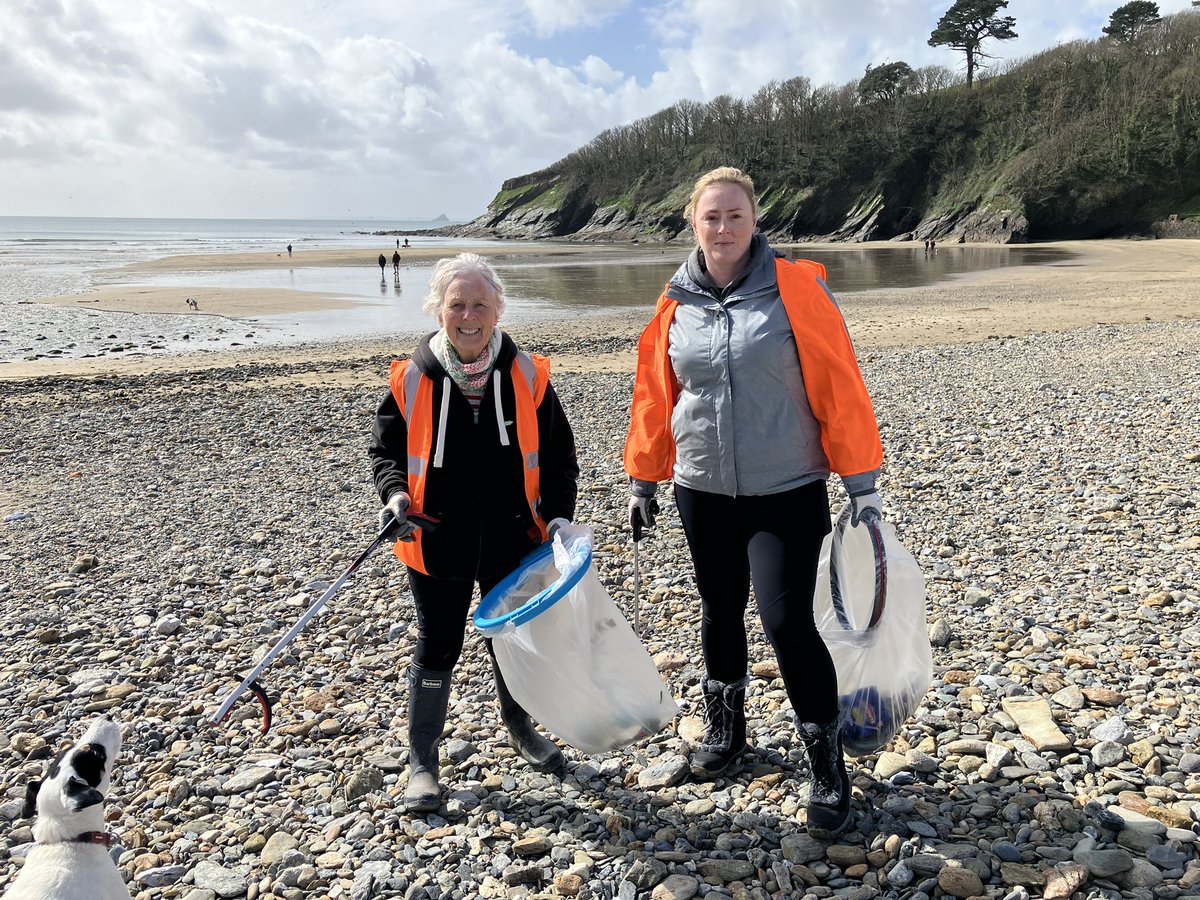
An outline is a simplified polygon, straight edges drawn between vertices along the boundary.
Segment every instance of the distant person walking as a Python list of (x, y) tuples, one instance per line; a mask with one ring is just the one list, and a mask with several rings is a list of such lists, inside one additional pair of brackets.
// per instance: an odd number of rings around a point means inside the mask
[(385, 269), (387, 262), (386, 256), (381, 253), (378, 258), (378, 264), (381, 270), (381, 281), (384, 277), (385, 273)]
[(392, 259), (394, 276), (398, 278), (401, 257), (398, 251), (394, 251)]
[(287, 251), (290, 259), (292, 257), (293, 249), (292, 244), (289, 243), (287, 246)]
[(396, 242), (396, 248), (399, 249), (400, 247), (400, 241), (397, 237)]
[(409, 242), (407, 238), (404, 239), (403, 247), (405, 248), (409, 248), (410, 246)]

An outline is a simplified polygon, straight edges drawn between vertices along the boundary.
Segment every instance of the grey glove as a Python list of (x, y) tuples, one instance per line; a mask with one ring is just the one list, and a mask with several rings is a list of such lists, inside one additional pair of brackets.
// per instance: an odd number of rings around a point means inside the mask
[(379, 512), (379, 521), (381, 530), (387, 527), (394, 519), (398, 523), (394, 535), (398, 540), (409, 541), (413, 540), (412, 534), (416, 529), (415, 525), (407, 519), (406, 512), (411, 502), (409, 495), (402, 491), (398, 491), (391, 496), (386, 504)]
[(851, 523), (852, 527), (857, 527), (861, 521), (865, 521), (870, 518), (882, 521), (882, 502), (880, 494), (876, 491), (857, 495), (851, 495), (850, 499), (852, 511)]

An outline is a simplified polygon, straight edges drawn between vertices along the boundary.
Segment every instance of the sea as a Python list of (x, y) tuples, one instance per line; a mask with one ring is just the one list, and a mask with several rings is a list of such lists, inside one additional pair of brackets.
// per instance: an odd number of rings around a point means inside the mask
[[(553, 242), (537, 242), (544, 253), (512, 254), (513, 241), (468, 240), (427, 234), (447, 220), (359, 219), (227, 219), (0, 217), (0, 364), (22, 360), (225, 350), (238, 347), (297, 344), (425, 331), (436, 326), (420, 310), (428, 281), (430, 261), (403, 265), (399, 278), (393, 278), (390, 265), (383, 279), (373, 261), (381, 251), (389, 256), (397, 238), (421, 249), (467, 245), (491, 259), (506, 287), (506, 322), (535, 322), (651, 306), (690, 248), (685, 244), (598, 245), (588, 253), (555, 254)], [(307, 249), (363, 249), (364, 266), (293, 267), (138, 274), (136, 285), (239, 289), (262, 288), (331, 294), (352, 302), (348, 310), (237, 317), (127, 313), (37, 303), (38, 299), (81, 293), (105, 284), (126, 283), (131, 276), (115, 271), (126, 265), (170, 256), (254, 252), (284, 253), (289, 243), (299, 255)], [(932, 254), (912, 245), (801, 249), (798, 253), (828, 266), (830, 287), (842, 298), (861, 290), (931, 284), (963, 273), (1005, 266), (1053, 263), (1071, 256), (1063, 250), (1033, 246), (996, 247), (944, 246)]]

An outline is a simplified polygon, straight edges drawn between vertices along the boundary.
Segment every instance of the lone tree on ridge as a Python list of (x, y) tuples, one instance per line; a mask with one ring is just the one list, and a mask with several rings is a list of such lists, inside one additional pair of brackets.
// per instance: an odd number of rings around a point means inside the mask
[(956, 0), (953, 6), (942, 16), (928, 41), (930, 47), (947, 46), (964, 52), (966, 59), (966, 79), (968, 88), (972, 88), (974, 75), (979, 59), (988, 56), (980, 49), (984, 39), (1009, 40), (1019, 36), (1014, 30), (1015, 20), (1012, 16), (997, 16), (998, 10), (1008, 7), (1008, 0)]
[(917, 76), (913, 69), (905, 62), (899, 61), (874, 67), (868, 65), (865, 73), (858, 86), (859, 95), (866, 101), (876, 100), (889, 101), (914, 89), (917, 82)]
[(1118, 8), (1111, 14), (1109, 24), (1102, 29), (1104, 34), (1113, 39), (1125, 43), (1132, 43), (1149, 28), (1161, 21), (1159, 5), (1151, 0), (1132, 0)]

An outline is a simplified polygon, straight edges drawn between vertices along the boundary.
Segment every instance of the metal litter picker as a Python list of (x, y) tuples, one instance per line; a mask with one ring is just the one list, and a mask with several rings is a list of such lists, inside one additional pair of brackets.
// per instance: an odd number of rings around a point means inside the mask
[[(226, 718), (241, 695), (248, 690), (256, 696), (263, 708), (263, 735), (269, 730), (272, 722), (271, 701), (257, 679), (317, 614), (326, 603), (356, 572), (365, 561), (382, 545), (393, 538), (399, 523), (395, 518), (382, 527), (379, 533), (370, 544), (323, 594), (318, 598), (225, 699), (209, 721), (215, 726)], [(407, 520), (427, 531), (435, 530), (439, 520), (416, 513), (408, 513)]]
[(642, 537), (643, 526), (648, 527), (652, 526), (654, 522), (654, 517), (659, 511), (659, 506), (656, 499), (651, 498), (649, 506), (650, 520), (644, 523), (636, 510), (631, 511), (630, 518), (633, 546), (632, 554), (633, 572), (634, 630), (640, 640), (642, 636), (640, 624), (640, 606), (641, 586), (639, 550)]

